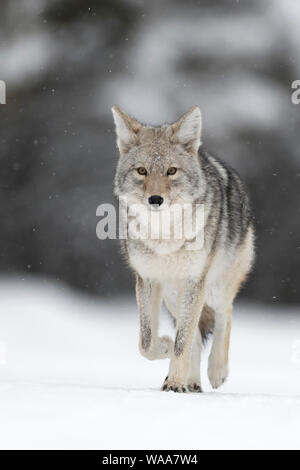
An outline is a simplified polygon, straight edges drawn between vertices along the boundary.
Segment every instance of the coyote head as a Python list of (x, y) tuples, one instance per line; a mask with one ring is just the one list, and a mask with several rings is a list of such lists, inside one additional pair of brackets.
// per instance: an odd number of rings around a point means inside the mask
[(115, 180), (115, 192), (118, 197), (126, 197), (129, 203), (142, 204), (149, 209), (162, 210), (175, 204), (192, 204), (199, 195), (200, 188), (204, 189), (201, 174), (201, 168), (198, 157), (198, 149), (201, 143), (201, 114), (198, 105), (192, 108), (175, 123), (154, 127), (142, 124), (115, 105), (112, 110), (116, 128), (117, 144), (120, 154)]

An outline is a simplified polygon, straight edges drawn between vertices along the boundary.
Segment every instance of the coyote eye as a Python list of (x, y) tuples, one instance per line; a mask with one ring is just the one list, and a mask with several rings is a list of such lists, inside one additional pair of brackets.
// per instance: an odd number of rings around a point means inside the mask
[(139, 174), (145, 176), (147, 175), (147, 171), (144, 167), (141, 167), (137, 168), (138, 175)]
[(170, 167), (167, 171), (167, 175), (175, 175), (176, 171), (177, 173), (177, 168), (174, 167)]

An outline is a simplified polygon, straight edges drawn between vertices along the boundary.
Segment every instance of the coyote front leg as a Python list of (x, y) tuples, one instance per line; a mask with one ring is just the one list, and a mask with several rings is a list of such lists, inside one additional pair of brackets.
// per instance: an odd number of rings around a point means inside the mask
[(140, 316), (140, 334), (139, 349), (141, 354), (148, 359), (152, 360), (159, 359), (164, 359), (170, 357), (173, 347), (173, 340), (167, 336), (158, 337), (158, 320), (162, 299), (162, 289), (159, 283), (147, 279), (143, 279), (137, 275), (136, 286), (136, 292), (137, 300)]
[(195, 334), (195, 330), (198, 326), (199, 320), (204, 303), (204, 279), (198, 281), (187, 279), (181, 289), (179, 301), (180, 305), (179, 316), (177, 320), (176, 336), (174, 350), (170, 364), (169, 373), (163, 385), (163, 390), (167, 391), (172, 390), (176, 392), (183, 392), (187, 391), (188, 374), (190, 370), (191, 354), (191, 350)]
[(191, 392), (201, 392), (202, 390), (201, 386), (200, 369), (201, 359), (202, 343), (202, 339), (200, 331), (199, 326), (195, 328), (193, 344), (192, 343), (190, 366), (188, 378), (188, 390)]

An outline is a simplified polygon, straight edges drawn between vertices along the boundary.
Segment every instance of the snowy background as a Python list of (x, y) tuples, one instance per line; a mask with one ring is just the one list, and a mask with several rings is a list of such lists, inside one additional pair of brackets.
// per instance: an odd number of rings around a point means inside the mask
[[(1, 0), (0, 31), (0, 77), (7, 85), (7, 105), (0, 105), (0, 249), (0, 448), (300, 448), (300, 358), (299, 219), (300, 105), (291, 104), (292, 82), (300, 78), (300, 4), (298, 0), (152, 0)], [(103, 202), (113, 202), (112, 184), (117, 158), (111, 108), (116, 103), (142, 121), (156, 123), (175, 120), (194, 103), (202, 107), (204, 146), (234, 166), (246, 181), (252, 196), (257, 232), (257, 259), (255, 268), (235, 307), (229, 381), (215, 393), (207, 383), (205, 359), (202, 370), (205, 394), (180, 396), (158, 392), (167, 371), (167, 362), (150, 363), (137, 354), (138, 316), (133, 294), (134, 279), (122, 260), (115, 241), (99, 241), (96, 236), (96, 207)], [(165, 315), (161, 328), (170, 331), (170, 323)]]
[[(0, 336), (2, 340), (2, 364), (0, 370), (0, 449), (27, 448), (150, 449), (277, 449), (300, 449), (300, 317), (295, 308), (268, 308), (261, 305), (236, 304), (230, 358), (230, 375), (227, 383), (217, 391), (212, 391), (206, 379), (207, 353), (202, 362), (203, 394), (182, 394), (166, 393), (159, 390), (167, 373), (168, 361), (148, 361), (138, 354), (138, 316), (134, 300), (129, 298), (104, 302), (95, 298), (82, 297), (68, 289), (60, 290), (55, 286), (44, 283), (27, 284), (3, 281), (0, 290)], [(161, 325), (162, 332), (173, 332), (166, 314)]]

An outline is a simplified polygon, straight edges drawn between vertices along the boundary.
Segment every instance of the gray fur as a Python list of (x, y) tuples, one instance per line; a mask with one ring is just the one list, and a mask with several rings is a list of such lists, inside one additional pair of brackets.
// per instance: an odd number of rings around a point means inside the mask
[[(201, 349), (199, 343), (214, 329), (214, 338), (209, 361), (208, 376), (213, 387), (219, 387), (226, 379), (231, 319), (232, 304), (241, 284), (252, 267), (254, 255), (252, 217), (248, 194), (237, 172), (201, 148), (201, 114), (198, 107), (194, 107), (177, 122), (159, 127), (144, 126), (115, 106), (113, 110), (120, 156), (115, 177), (115, 194), (119, 197), (127, 196), (129, 204), (141, 204), (145, 213), (150, 212), (149, 195), (161, 195), (164, 199), (163, 205), (183, 204), (190, 203), (195, 210), (197, 204), (203, 204), (205, 213), (204, 246), (193, 252), (186, 251), (188, 238), (177, 240), (135, 240), (131, 238), (124, 240), (124, 253), (137, 278), (137, 299), (139, 307), (141, 327), (140, 352), (149, 359), (171, 358), (169, 375), (164, 384), (164, 389), (176, 391), (201, 390), (199, 366)], [(162, 297), (176, 320), (175, 346), (169, 337), (158, 338), (158, 316)], [(177, 168), (176, 174), (168, 176), (169, 167)], [(171, 285), (175, 285), (176, 297), (171, 292)], [(141, 176), (138, 170), (140, 167), (147, 172)]]

